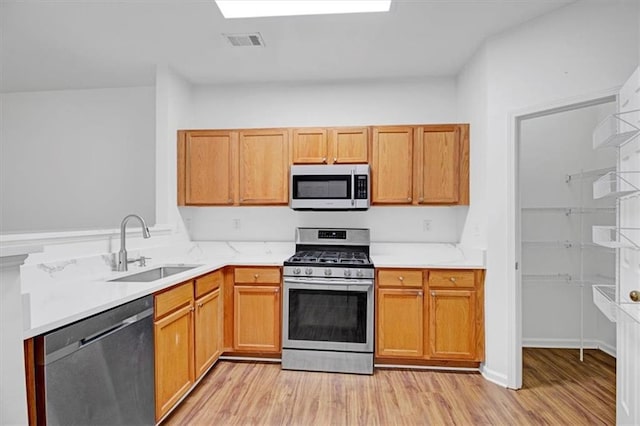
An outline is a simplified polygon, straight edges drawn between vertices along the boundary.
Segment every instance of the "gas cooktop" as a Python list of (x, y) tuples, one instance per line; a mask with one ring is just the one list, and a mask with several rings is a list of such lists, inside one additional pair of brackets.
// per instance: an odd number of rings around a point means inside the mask
[(296, 253), (285, 262), (285, 265), (316, 266), (327, 265), (355, 266), (362, 267), (366, 267), (373, 264), (366, 253), (358, 251), (341, 251), (337, 250), (327, 251), (317, 251), (311, 250), (309, 251), (301, 251)]

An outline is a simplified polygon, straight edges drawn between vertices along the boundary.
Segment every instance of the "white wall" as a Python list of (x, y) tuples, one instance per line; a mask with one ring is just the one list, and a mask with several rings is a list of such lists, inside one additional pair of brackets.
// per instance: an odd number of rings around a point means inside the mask
[[(193, 87), (192, 128), (236, 128), (332, 126), (439, 123), (457, 122), (457, 102), (455, 80), (451, 78), (426, 78), (394, 81), (372, 81), (341, 83), (310, 83)], [(292, 241), (296, 226), (358, 226), (371, 228), (372, 239), (376, 241), (426, 241), (459, 242), (467, 207), (373, 207), (365, 212), (295, 212), (287, 208), (238, 207), (182, 208), (181, 213), (189, 227), (191, 238), (198, 240), (265, 240)], [(425, 231), (424, 220), (430, 221), (429, 230)]]
[(0, 228), (2, 233), (18, 232), (61, 231), (97, 228), (116, 228), (126, 213), (139, 213), (151, 224), (155, 223), (154, 190), (155, 93), (153, 87), (131, 88), (14, 93), (0, 94), (0, 116), (2, 124), (0, 132), (0, 189), (2, 196), (0, 207)]
[[(594, 150), (592, 146), (592, 131), (603, 119), (616, 111), (616, 102), (601, 104), (523, 120), (521, 124), (519, 160), (522, 243), (522, 332), (523, 346), (544, 347), (575, 347), (602, 348), (615, 355), (615, 324), (609, 321), (593, 303), (591, 283), (613, 284), (615, 280), (615, 251), (603, 247), (590, 245), (592, 225), (615, 225), (615, 200), (594, 200), (592, 188), (596, 175), (579, 177), (578, 172), (616, 166), (616, 155), (614, 150)], [(582, 214), (567, 214), (561, 208), (609, 208), (596, 214), (591, 209)], [(566, 274), (571, 279), (551, 278), (559, 274)], [(566, 183), (566, 174), (575, 175)], [(571, 247), (564, 246), (559, 242), (570, 242)]]
[[(486, 232), (487, 244), (486, 307), (486, 361), (482, 372), (491, 380), (513, 387), (519, 387), (517, 372), (519, 344), (517, 340), (517, 308), (520, 296), (516, 288), (515, 206), (513, 118), (523, 111), (543, 110), (559, 103), (571, 104), (573, 99), (615, 88), (625, 81), (638, 63), (638, 1), (603, 2), (587, 0), (572, 4), (496, 37), (486, 43), (484, 54), (477, 56), (465, 69), (459, 79), (461, 88), (460, 99), (474, 99), (460, 119), (468, 118), (473, 128), (483, 128), (479, 122), (486, 113), (486, 137), (485, 165), (481, 156), (471, 157), (471, 168), (478, 167), (486, 171), (485, 187), (471, 186), (472, 195), (486, 194), (485, 210), (475, 209), (469, 212), (468, 223), (482, 223), (482, 217), (488, 217)], [(485, 102), (475, 88), (484, 85), (487, 89)], [(461, 240), (473, 239), (466, 227)]]

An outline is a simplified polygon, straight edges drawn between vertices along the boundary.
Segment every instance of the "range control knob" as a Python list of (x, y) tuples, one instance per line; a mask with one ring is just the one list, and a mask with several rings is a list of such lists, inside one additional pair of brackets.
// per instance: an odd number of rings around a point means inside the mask
[(296, 275), (297, 275), (301, 273), (301, 269), (297, 267), (293, 269), (293, 274)]
[(305, 270), (305, 274), (308, 275), (312, 275), (313, 270), (311, 269), (313, 268), (306, 268)]
[(358, 269), (356, 273), (357, 277), (363, 277), (364, 275), (363, 271), (360, 269)]
[(344, 272), (344, 276), (346, 277), (350, 277), (352, 275), (352, 271), (349, 269), (345, 269)]
[(332, 274), (332, 270), (330, 268), (326, 268), (328, 269), (325, 269), (324, 274), (327, 276), (331, 276)]

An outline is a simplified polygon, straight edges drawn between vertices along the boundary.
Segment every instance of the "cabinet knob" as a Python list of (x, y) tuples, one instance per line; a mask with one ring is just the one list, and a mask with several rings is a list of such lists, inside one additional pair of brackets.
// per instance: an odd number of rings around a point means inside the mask
[(402, 281), (400, 282), (404, 281), (404, 277), (403, 276), (400, 276), (398, 277), (399, 281)]
[(422, 297), (423, 296), (423, 292), (422, 291), (418, 291), (417, 293), (418, 297)]
[(430, 295), (435, 297), (436, 295), (435, 291), (433, 291), (430, 293), (432, 294)]
[(279, 294), (279, 290), (281, 289), (277, 288), (275, 290), (276, 295), (278, 292)]
[(256, 281), (259, 277), (259, 274), (255, 273), (257, 274), (254, 274), (254, 279), (256, 279)]
[(333, 163), (336, 163), (337, 161), (337, 157), (334, 157), (333, 159)]
[(456, 278), (454, 277), (450, 277), (450, 281), (454, 283), (456, 282)]
[(407, 199), (408, 202), (411, 202), (412, 200), (411, 196), (410, 198), (409, 196)]
[(640, 291), (634, 290), (629, 293), (629, 297), (633, 302), (637, 302), (640, 301)]
[(326, 163), (325, 164), (327, 163), (327, 158), (325, 157), (322, 158), (322, 163)]
[(420, 197), (419, 200), (419, 202), (423, 202), (424, 201), (424, 197)]

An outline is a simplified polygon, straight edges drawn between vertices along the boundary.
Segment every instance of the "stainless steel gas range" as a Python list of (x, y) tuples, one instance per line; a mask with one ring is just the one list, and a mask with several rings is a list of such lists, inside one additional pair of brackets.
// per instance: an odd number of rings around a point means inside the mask
[(283, 336), (282, 369), (373, 374), (374, 328), (374, 266), (369, 256), (370, 233), (368, 229), (298, 228), (296, 232), (296, 253), (284, 262)]

